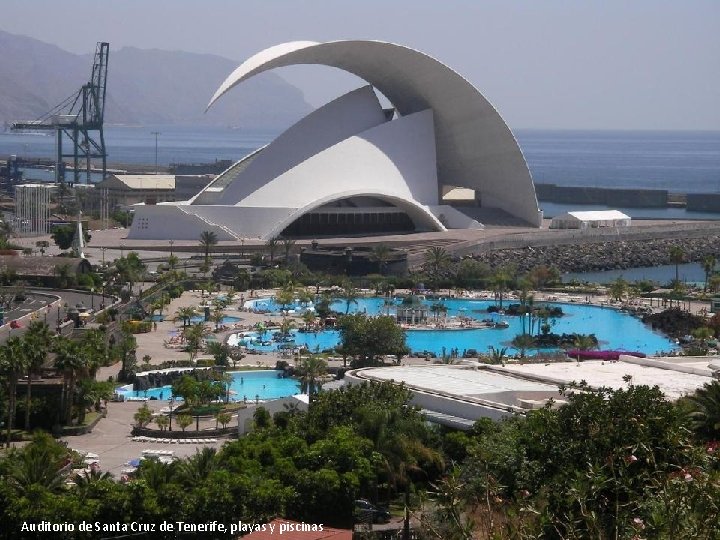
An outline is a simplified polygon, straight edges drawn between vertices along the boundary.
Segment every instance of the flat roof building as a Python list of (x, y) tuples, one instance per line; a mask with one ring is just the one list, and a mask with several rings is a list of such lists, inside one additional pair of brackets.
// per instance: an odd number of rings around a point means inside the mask
[(480, 418), (500, 419), (513, 414), (521, 414), (544, 406), (551, 397), (558, 405), (563, 403), (558, 386), (585, 381), (592, 388), (605, 387), (615, 389), (627, 388), (629, 384), (657, 386), (670, 401), (692, 393), (713, 380), (711, 369), (669, 364), (659, 359), (631, 359), (612, 362), (586, 361), (578, 363), (574, 361), (539, 364), (508, 364), (504, 366), (488, 365), (469, 362), (459, 365), (400, 366), (360, 369), (347, 372), (344, 379), (351, 385), (366, 381), (389, 381), (407, 386), (413, 393), (412, 403), (420, 407), (431, 421), (459, 429), (468, 429)]

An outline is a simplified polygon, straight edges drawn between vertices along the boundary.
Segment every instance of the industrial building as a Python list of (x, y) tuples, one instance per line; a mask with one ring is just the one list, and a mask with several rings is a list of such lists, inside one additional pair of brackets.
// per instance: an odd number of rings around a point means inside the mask
[[(196, 196), (181, 202), (165, 202), (137, 208), (129, 239), (196, 240), (203, 231), (214, 231), (219, 240), (268, 239), (280, 236), (306, 236), (431, 231), (482, 227), (482, 212), (467, 212), (444, 201), (442, 196), (455, 186), (474, 191), (475, 210), (490, 210), (538, 227), (542, 219), (530, 173), (515, 138), (497, 111), (471, 83), (436, 59), (407, 47), (381, 41), (293, 42), (272, 47), (253, 56), (237, 68), (218, 89), (209, 106), (235, 86), (263, 72), (280, 67), (302, 64), (318, 64), (342, 69), (367, 81), (369, 85), (353, 90), (311, 113), (267, 145), (233, 164)], [(383, 94), (393, 108), (383, 108), (375, 92)]]
[(95, 199), (105, 198), (110, 210), (138, 204), (153, 205), (165, 202), (172, 202), (185, 200), (196, 195), (211, 182), (214, 177), (210, 175), (119, 174), (113, 174), (96, 184), (91, 195)]

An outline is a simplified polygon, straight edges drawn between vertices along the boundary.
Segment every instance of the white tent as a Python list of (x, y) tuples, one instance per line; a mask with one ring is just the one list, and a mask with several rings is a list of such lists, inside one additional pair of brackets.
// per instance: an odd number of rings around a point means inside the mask
[(631, 225), (631, 218), (622, 212), (615, 210), (596, 210), (592, 211), (573, 211), (554, 217), (551, 222), (550, 229), (582, 229), (606, 227), (626, 227)]

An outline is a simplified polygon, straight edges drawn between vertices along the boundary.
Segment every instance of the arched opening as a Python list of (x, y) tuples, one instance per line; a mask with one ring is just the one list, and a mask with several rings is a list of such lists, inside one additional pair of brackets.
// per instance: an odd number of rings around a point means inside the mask
[(404, 208), (382, 198), (373, 196), (352, 196), (331, 201), (304, 213), (283, 229), (281, 236), (286, 237), (314, 237), (323, 236), (385, 234), (397, 234), (431, 230), (436, 230), (417, 210)]

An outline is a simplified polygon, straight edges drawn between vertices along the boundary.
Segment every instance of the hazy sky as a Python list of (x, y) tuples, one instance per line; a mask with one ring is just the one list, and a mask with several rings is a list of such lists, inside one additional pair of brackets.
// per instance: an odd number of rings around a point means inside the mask
[[(218, 54), (239, 62), (263, 48), (285, 41), (362, 38), (386, 40), (414, 47), (434, 56), (464, 75), (495, 105), (512, 128), (689, 129), (720, 129), (720, 0), (587, 0), (481, 1), (365, 0), (361, 1), (321, 0), (274, 1), (268, 0), (2, 0), (0, 29), (37, 38), (77, 53), (92, 53), (96, 41), (110, 41), (112, 50), (127, 46)], [(294, 67), (276, 71), (302, 89), (310, 103), (317, 106), (358, 84), (354, 79), (329, 68)]]

